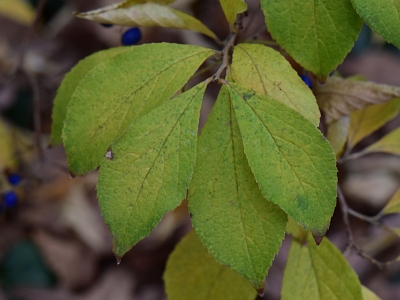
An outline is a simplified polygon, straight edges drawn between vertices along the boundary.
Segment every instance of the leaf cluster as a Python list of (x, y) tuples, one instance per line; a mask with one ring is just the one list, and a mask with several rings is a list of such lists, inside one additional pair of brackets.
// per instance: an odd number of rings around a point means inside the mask
[[(130, 47), (119, 47), (98, 52), (79, 62), (64, 78), (54, 102), (51, 144), (64, 144), (70, 171), (77, 176), (100, 167), (97, 191), (102, 213), (113, 237), (113, 251), (119, 258), (150, 233), (166, 212), (171, 211), (187, 198), (194, 231), (182, 240), (170, 258), (165, 276), (167, 293), (171, 299), (254, 299), (256, 290), (262, 293), (266, 275), (287, 231), (294, 236), (285, 273), (282, 295), (283, 299), (362, 299), (363, 291), (356, 275), (338, 249), (327, 239), (322, 240), (328, 228), (336, 203), (336, 158), (349, 153), (356, 143), (395, 116), (400, 108), (399, 89), (357, 80), (328, 76), (343, 60), (352, 47), (364, 21), (390, 42), (399, 46), (399, 37), (382, 27), (389, 26), (382, 15), (374, 14), (375, 1), (324, 0), (320, 1), (260, 0), (269, 32), (283, 50), (320, 81), (327, 81), (324, 86), (317, 85), (313, 93), (304, 83), (282, 54), (257, 42), (234, 44), (247, 4), (242, 0), (219, 0), (232, 31), (219, 51), (198, 46), (161, 43)], [(168, 6), (172, 1), (130, 0), (85, 13), (76, 13), (77, 17), (97, 22), (129, 26), (158, 26), (193, 30), (219, 42), (215, 34), (196, 18)], [(216, 83), (222, 85), (217, 100), (199, 137), (197, 135), (202, 100), (208, 85)], [(384, 151), (399, 154), (400, 131), (397, 129), (363, 152)], [(213, 76), (188, 89), (186, 85), (200, 67), (212, 60), (221, 65)], [(328, 125), (328, 141), (319, 130), (320, 108), (324, 111)], [(392, 212), (398, 205), (398, 200), (393, 200), (386, 212)], [(238, 290), (226, 298), (225, 289)], [(389, 5), (381, 10), (388, 13), (394, 8)], [(400, 22), (391, 20), (398, 27)], [(372, 116), (380, 120), (371, 121)]]

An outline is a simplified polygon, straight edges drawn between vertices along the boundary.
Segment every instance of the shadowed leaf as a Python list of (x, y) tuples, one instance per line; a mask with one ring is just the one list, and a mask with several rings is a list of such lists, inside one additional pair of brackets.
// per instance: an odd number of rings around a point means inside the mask
[(237, 14), (245, 12), (247, 9), (247, 5), (244, 0), (219, 0), (225, 15), (227, 19), (230, 24), (234, 24)]
[(375, 152), (383, 152), (398, 155), (400, 155), (400, 128), (397, 128), (383, 137), (383, 138), (378, 141), (365, 149), (364, 152), (368, 153)]
[(164, 279), (166, 287), (166, 291), (169, 300), (251, 300), (255, 299), (256, 292), (248, 282), (241, 276), (229, 268), (218, 263), (201, 242), (193, 230), (188, 235), (181, 240), (169, 257), (164, 275)]
[(395, 98), (386, 103), (369, 106), (361, 110), (356, 111), (350, 115), (349, 142), (349, 146), (352, 148), (360, 141), (365, 137), (372, 133), (376, 130), (380, 128), (385, 124), (392, 119), (397, 116), (400, 110), (400, 98)]
[(117, 4), (110, 5), (105, 7), (87, 12), (79, 12), (75, 13), (75, 16), (92, 21), (109, 24), (113, 24), (127, 26), (157, 26), (169, 28), (189, 29), (206, 35), (216, 40), (216, 35), (201, 22), (197, 19), (187, 14), (167, 6), (151, 2), (143, 1), (128, 1)]
[(400, 88), (392, 86), (370, 82), (358, 81), (350, 79), (344, 79), (333, 76), (328, 78), (324, 85), (316, 85), (315, 90), (315, 94), (320, 107), (325, 112), (326, 118), (326, 122), (329, 123), (340, 118), (342, 115), (349, 115), (353, 112), (367, 107), (368, 105), (385, 103), (395, 97), (400, 97)]
[(327, 138), (331, 145), (334, 151), (336, 158), (339, 158), (343, 152), (348, 137), (349, 131), (350, 120), (349, 116), (342, 116), (341, 118), (332, 122), (328, 124), (328, 129)]
[(302, 244), (293, 239), (288, 258), (284, 274), (282, 290), (282, 300), (302, 300), (306, 299), (321, 300), (337, 299), (356, 300), (363, 300), (360, 282), (356, 274), (340, 251), (326, 238), (322, 242), (319, 246), (316, 246), (310, 235), (307, 237), (307, 244)]
[(382, 212), (383, 214), (400, 213), (400, 188), (392, 197), (383, 209)]

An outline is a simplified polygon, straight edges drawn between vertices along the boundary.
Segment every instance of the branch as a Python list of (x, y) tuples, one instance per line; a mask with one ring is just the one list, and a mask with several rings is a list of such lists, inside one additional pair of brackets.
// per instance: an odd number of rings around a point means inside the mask
[(394, 263), (398, 262), (397, 259), (391, 260), (392, 261), (382, 262), (377, 260), (368, 254), (356, 243), (352, 232), (350, 223), (349, 219), (349, 215), (354, 215), (360, 218), (362, 215), (362, 219), (371, 221), (373, 224), (380, 223), (372, 217), (365, 216), (351, 209), (346, 202), (343, 194), (339, 185), (337, 189), (339, 202), (340, 202), (343, 215), (343, 219), (348, 235), (349, 243), (347, 249), (344, 251), (347, 252), (352, 249), (356, 251), (358, 255), (359, 255), (378, 267), (380, 270)]
[(229, 68), (229, 66), (230, 54), (235, 44), (235, 41), (240, 30), (243, 29), (242, 21), (244, 17), (244, 14), (238, 14), (235, 22), (233, 26), (231, 24), (230, 26), (231, 32), (229, 36), (227, 38), (224, 44), (223, 50), (220, 52), (222, 57), (222, 63), (217, 71), (214, 75), (212, 80), (216, 83), (220, 82), (221, 77), (223, 72), (227, 69)]

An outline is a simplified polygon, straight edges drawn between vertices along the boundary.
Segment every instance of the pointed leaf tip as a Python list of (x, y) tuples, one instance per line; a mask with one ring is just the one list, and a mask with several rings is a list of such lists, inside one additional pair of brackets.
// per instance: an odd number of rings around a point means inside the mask
[(122, 260), (122, 257), (124, 256), (121, 256), (115, 255), (116, 260), (117, 264), (117, 265), (121, 265), (120, 264)]
[(324, 237), (324, 235), (322, 236), (314, 235), (313, 233), (313, 237), (317, 246), (319, 246), (321, 243)]
[(263, 283), (261, 287), (258, 289), (257, 290), (258, 295), (261, 297), (263, 297), (265, 293), (265, 284)]

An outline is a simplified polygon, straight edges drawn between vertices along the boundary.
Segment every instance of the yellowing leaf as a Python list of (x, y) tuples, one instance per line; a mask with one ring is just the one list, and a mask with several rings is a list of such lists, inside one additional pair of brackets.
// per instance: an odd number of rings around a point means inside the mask
[(306, 69), (313, 72), (320, 80), (324, 80), (344, 59), (353, 46), (361, 29), (362, 21), (355, 12), (350, 1), (351, 0), (321, 0), (317, 1), (313, 0), (282, 0), (278, 1), (274, 0), (261, 0), (261, 5), (265, 16), (268, 29), (272, 36), (279, 44), (283, 48), (301, 65)]
[(364, 152), (370, 153), (373, 152), (383, 152), (398, 155), (400, 155), (400, 128), (398, 128), (386, 135), (378, 141), (365, 149)]
[(306, 299), (321, 300), (339, 299), (354, 300), (363, 300), (360, 282), (355, 272), (348, 263), (340, 251), (325, 237), (320, 246), (316, 246), (309, 235), (308, 243), (303, 245), (295, 240), (292, 241), (288, 259), (284, 274), (282, 290), (282, 300), (302, 300)]
[(273, 259), (280, 247), (284, 234), (286, 222), (286, 216), (279, 207), (263, 199), (249, 166), (243, 150), (243, 142), (231, 107), (232, 105), (227, 87), (223, 86), (216, 102), (199, 138), (197, 154), (197, 161), (189, 191), (189, 208), (192, 215), (192, 222), (196, 232), (211, 254), (221, 263), (228, 266), (248, 279), (253, 286), (257, 289), (263, 288), (264, 281)]
[(187, 29), (202, 33), (216, 40), (216, 35), (197, 19), (187, 14), (172, 8), (171, 7), (150, 2), (137, 4), (129, 1), (111, 5), (98, 9), (83, 13), (74, 13), (77, 17), (97, 22), (127, 26), (157, 26), (171, 28)]
[(365, 23), (373, 30), (383, 37), (387, 41), (393, 44), (400, 49), (400, 1), (398, 0), (385, 1), (377, 0), (351, 0), (357, 13), (361, 16)]
[(0, 155), (0, 172), (2, 172), (11, 162), (13, 158), (14, 154), (14, 148), (13, 139), (11, 133), (11, 131), (3, 120), (0, 119), (0, 150), (1, 148)]
[(164, 275), (166, 291), (169, 300), (251, 300), (255, 298), (256, 292), (248, 282), (242, 277), (229, 268), (216, 262), (212, 255), (208, 253), (206, 248), (192, 230), (188, 235), (183, 238), (169, 257)]
[(283, 210), (305, 229), (312, 232), (317, 239), (322, 238), (327, 230), (336, 204), (336, 161), (331, 146), (318, 129), (310, 122), (295, 111), (280, 102), (259, 94), (235, 84), (231, 84), (230, 93), (233, 105), (234, 113), (238, 122), (244, 146), (244, 150), (250, 166), (263, 196), (268, 200), (279, 205)]
[(268, 47), (262, 45), (252, 44), (239, 44), (234, 49), (232, 66), (231, 67), (231, 72), (233, 79), (236, 83), (277, 100), (296, 110), (316, 126), (319, 126), (320, 112), (316, 100), (312, 92), (304, 83), (284, 57), (278, 52)]
[(400, 213), (400, 189), (397, 190), (397, 191), (392, 197), (383, 209), (382, 212), (383, 214)]
[(358, 81), (350, 79), (344, 79), (333, 76), (328, 78), (324, 85), (315, 85), (315, 94), (320, 107), (325, 112), (327, 124), (338, 119), (344, 115), (348, 115), (357, 110), (362, 109), (371, 104), (381, 104), (386, 102), (395, 97), (400, 97), (400, 88), (382, 84), (378, 84), (370, 82)]
[(35, 11), (33, 7), (26, 1), (22, 0), (0, 0), (0, 13), (1, 15), (14, 21), (26, 25), (31, 25), (35, 17)]
[(392, 119), (397, 116), (400, 110), (400, 98), (395, 98), (387, 103), (369, 106), (361, 110), (356, 111), (352, 113), (350, 117), (349, 141), (349, 145), (352, 149), (359, 141), (381, 127), (385, 124)]
[(227, 19), (230, 24), (234, 24), (237, 14), (245, 12), (247, 9), (247, 5), (244, 0), (219, 0), (225, 15)]
[(113, 251), (117, 256), (121, 256), (140, 240), (149, 234), (165, 213), (177, 207), (186, 196), (195, 163), (198, 124), (201, 104), (206, 85), (202, 83), (160, 106), (145, 115), (127, 129), (122, 137), (112, 145), (100, 168), (100, 175), (97, 188), (99, 201), (104, 218), (114, 239)]
[(328, 129), (327, 138), (331, 145), (334, 151), (336, 158), (339, 158), (343, 152), (347, 139), (349, 132), (350, 118), (347, 116), (342, 116), (341, 118), (332, 122), (328, 124)]
[(91, 171), (99, 165), (111, 142), (120, 137), (128, 126), (138, 118), (169, 99), (181, 88), (204, 61), (208, 57), (214, 53), (212, 50), (195, 46), (171, 44), (151, 44), (133, 47), (95, 67), (83, 78), (74, 93), (67, 109), (67, 114), (63, 130), (63, 139), (70, 170), (75, 174), (81, 174)]
[(377, 295), (370, 290), (364, 286), (362, 286), (362, 290), (363, 298), (361, 299), (366, 300), (381, 300)]
[(289, 216), (288, 215), (288, 220), (286, 228), (286, 232), (289, 234), (300, 243), (304, 243), (305, 242), (307, 238), (308, 232), (306, 231), (300, 226)]
[(80, 82), (86, 75), (90, 71), (97, 65), (111, 58), (120, 53), (129, 49), (128, 47), (117, 47), (97, 52), (85, 58), (72, 68), (70, 72), (66, 74), (58, 90), (54, 101), (52, 113), (52, 124), (50, 140), (51, 145), (55, 146), (62, 143), (62, 139), (61, 137), (63, 125), (67, 111), (67, 107), (75, 90)]

